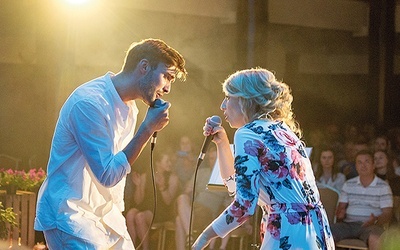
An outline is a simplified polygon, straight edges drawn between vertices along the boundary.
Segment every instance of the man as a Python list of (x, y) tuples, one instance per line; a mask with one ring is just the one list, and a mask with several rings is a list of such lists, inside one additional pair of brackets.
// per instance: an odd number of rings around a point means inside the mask
[[(185, 62), (180, 54), (161, 40), (149, 39), (131, 45), (126, 55), (122, 70), (116, 74), (109, 72), (105, 75), (80, 86), (70, 96), (62, 107), (53, 138), (48, 167), (48, 175), (39, 192), (35, 222), (35, 230), (43, 231), (49, 249), (135, 249), (129, 236), (122, 212), (124, 208), (123, 197), (126, 175), (131, 171), (131, 167), (155, 131), (160, 131), (168, 124), (170, 103), (155, 100), (169, 93), (173, 82), (177, 78), (184, 80), (186, 75)], [(134, 100), (140, 100), (149, 105), (146, 116), (135, 134), (135, 129), (138, 110)]]
[(391, 221), (392, 215), (393, 199), (391, 190), (388, 184), (383, 180), (377, 177), (374, 173), (374, 161), (372, 153), (366, 150), (361, 150), (356, 154), (355, 163), (358, 176), (345, 182), (339, 197), (339, 203), (336, 214), (338, 223), (331, 225), (331, 230), (336, 242), (348, 238), (358, 238), (365, 241), (369, 246), (369, 250), (377, 249), (378, 245), (379, 237), (384, 231), (383, 226)]

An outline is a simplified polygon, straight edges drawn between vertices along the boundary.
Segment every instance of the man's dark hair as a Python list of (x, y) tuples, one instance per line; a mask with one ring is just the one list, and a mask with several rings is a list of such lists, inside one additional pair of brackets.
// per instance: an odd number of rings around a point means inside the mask
[(374, 158), (374, 157), (373, 153), (369, 150), (359, 150), (361, 151), (357, 152), (355, 158), (356, 158), (360, 155), (369, 155), (373, 160)]
[(132, 72), (136, 67), (140, 60), (144, 59), (148, 60), (152, 69), (155, 69), (159, 63), (163, 63), (169, 67), (174, 65), (176, 68), (176, 77), (184, 82), (187, 74), (185, 67), (185, 61), (182, 55), (177, 51), (168, 45), (163, 41), (159, 39), (146, 39), (139, 42), (131, 44), (127, 52), (122, 70), (124, 72)]

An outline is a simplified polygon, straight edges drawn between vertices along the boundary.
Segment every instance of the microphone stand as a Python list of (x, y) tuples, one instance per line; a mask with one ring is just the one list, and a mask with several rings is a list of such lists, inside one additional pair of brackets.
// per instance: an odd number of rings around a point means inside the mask
[(259, 238), (260, 240), (260, 230), (259, 226), (260, 220), (260, 209), (258, 206), (257, 208), (254, 215), (253, 216), (253, 227), (252, 238), (252, 242), (250, 245), (250, 249), (260, 249)]

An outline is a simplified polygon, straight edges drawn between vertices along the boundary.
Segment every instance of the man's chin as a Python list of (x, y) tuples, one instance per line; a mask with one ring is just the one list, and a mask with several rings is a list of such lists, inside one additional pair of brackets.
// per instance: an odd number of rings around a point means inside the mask
[[(142, 99), (142, 102), (148, 106), (152, 106), (152, 104), (150, 104), (148, 100), (146, 100)], [(154, 103), (153, 101), (152, 103)]]

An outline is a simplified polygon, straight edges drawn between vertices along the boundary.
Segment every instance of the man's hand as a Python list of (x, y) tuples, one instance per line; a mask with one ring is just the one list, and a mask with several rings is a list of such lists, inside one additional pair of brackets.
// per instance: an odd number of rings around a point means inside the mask
[(371, 226), (376, 224), (378, 220), (378, 218), (379, 217), (375, 216), (372, 212), (368, 220), (362, 224), (362, 227), (366, 227)]
[(169, 109), (172, 105), (168, 102), (160, 99), (157, 99), (154, 104), (153, 106), (149, 107), (146, 115), (143, 122), (151, 131), (156, 132), (161, 130), (166, 126), (168, 125), (169, 121)]

